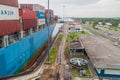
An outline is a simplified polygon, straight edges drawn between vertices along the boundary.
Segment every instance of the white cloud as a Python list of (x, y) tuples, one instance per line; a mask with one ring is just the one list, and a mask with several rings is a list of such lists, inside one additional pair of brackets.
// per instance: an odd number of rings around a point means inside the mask
[(120, 17), (120, 13), (119, 15), (120, 11), (120, 1), (114, 0), (101, 0), (97, 2), (98, 3), (93, 4), (78, 6), (72, 6), (71, 9), (73, 9), (69, 11), (72, 12), (68, 14), (70, 15), (73, 15), (83, 17)]
[[(50, 0), (50, 8), (54, 9), (55, 14), (62, 16), (63, 14), (63, 7), (64, 3), (66, 5), (65, 10), (65, 16), (67, 16), (68, 18), (68, 16), (83, 17), (120, 17), (120, 0)], [(47, 0), (30, 0), (28, 1), (30, 2), (26, 2), (29, 0), (23, 0), (19, 0), (20, 3), (37, 3), (41, 4), (47, 7)]]

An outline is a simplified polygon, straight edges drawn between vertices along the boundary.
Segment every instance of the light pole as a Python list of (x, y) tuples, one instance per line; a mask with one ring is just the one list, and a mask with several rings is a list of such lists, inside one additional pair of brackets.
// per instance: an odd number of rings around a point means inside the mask
[(65, 13), (65, 5), (63, 5), (63, 21), (64, 23)]
[(50, 17), (49, 6), (49, 0), (48, 1), (48, 15), (49, 13), (48, 22), (48, 26), (47, 24), (48, 30), (48, 62), (50, 62), (50, 55), (49, 51), (50, 47), (50, 36), (49, 31), (50, 33), (49, 28)]

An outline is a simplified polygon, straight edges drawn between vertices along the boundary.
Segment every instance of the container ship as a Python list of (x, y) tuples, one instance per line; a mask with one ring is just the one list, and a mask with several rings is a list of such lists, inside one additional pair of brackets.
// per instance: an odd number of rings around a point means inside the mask
[(18, 1), (16, 0), (0, 0), (0, 77), (12, 75), (24, 65), (35, 53), (45, 45), (48, 40), (48, 33), (49, 31), (49, 35), (52, 36), (53, 31), (56, 24), (55, 24), (57, 20), (58, 17), (54, 15), (54, 14), (53, 10), (49, 9), (45, 9), (45, 7), (38, 4), (18, 4)]

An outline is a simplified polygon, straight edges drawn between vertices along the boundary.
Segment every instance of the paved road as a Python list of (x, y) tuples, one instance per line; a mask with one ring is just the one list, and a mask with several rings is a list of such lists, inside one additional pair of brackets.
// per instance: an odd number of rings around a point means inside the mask
[(108, 31), (107, 32), (113, 33), (110, 35), (105, 35), (105, 32), (107, 31), (103, 30), (97, 30), (90, 27), (85, 27), (87, 26), (83, 25), (85, 29), (86, 29), (93, 33), (93, 34), (98, 36), (98, 35), (106, 38), (109, 39), (115, 43), (116, 41), (120, 46), (120, 40), (116, 37), (119, 37), (120, 35), (120, 34), (114, 32)]
[(64, 54), (66, 41), (67, 33), (67, 28), (68, 24), (65, 24), (64, 28), (63, 32), (64, 30), (63, 35), (64, 35), (62, 40), (61, 43), (60, 47), (59, 48), (58, 60), (59, 70), (60, 76), (60, 80), (64, 80), (64, 68), (66, 64), (65, 55)]

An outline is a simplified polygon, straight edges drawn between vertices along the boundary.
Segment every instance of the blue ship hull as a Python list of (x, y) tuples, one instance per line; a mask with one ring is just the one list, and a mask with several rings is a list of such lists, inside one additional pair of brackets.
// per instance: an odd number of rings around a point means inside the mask
[[(25, 38), (24, 38), (17, 42), (8, 46), (9, 47), (3, 48), (0, 50), (0, 77), (5, 76), (11, 75), (15, 73), (23, 64), (25, 64), (26, 61), (34, 54), (35, 54), (36, 51), (43, 46), (48, 39), (48, 27), (47, 27), (43, 29), (38, 32), (35, 33)], [(54, 25), (49, 26), (50, 34), (51, 37), (53, 32), (53, 31), (56, 24), (52, 24)]]

